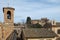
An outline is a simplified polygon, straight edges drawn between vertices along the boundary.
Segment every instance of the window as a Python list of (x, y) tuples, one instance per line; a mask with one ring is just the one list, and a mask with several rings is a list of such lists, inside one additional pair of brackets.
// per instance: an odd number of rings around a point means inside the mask
[(9, 10), (7, 13), (7, 19), (11, 19), (11, 12)]
[(60, 29), (58, 29), (57, 33), (60, 34)]

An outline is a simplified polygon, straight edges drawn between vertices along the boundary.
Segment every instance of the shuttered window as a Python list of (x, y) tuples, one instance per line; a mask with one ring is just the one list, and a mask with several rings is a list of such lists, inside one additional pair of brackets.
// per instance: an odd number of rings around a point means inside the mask
[(60, 34), (60, 29), (58, 29), (57, 33)]

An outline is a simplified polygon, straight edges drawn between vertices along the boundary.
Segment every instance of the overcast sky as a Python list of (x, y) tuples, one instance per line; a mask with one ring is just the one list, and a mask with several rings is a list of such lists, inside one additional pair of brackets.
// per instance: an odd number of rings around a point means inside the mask
[(3, 23), (4, 19), (2, 9), (3, 7), (7, 7), (8, 6), (8, 2), (9, 2), (9, 6), (12, 7), (16, 8), (15, 9), (14, 16), (14, 22), (21, 22), (25, 21), (27, 16), (29, 16), (33, 19), (40, 19), (46, 17), (51, 20), (53, 20), (60, 21), (60, 0), (8, 0), (10, 1), (6, 0), (0, 0), (0, 21), (2, 21)]

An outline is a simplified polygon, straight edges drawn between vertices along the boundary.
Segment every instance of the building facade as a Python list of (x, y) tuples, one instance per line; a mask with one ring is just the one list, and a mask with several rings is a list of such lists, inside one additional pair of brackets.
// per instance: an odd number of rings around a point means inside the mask
[[(23, 37), (22, 38), (23, 38), (23, 40), (60, 40), (60, 22), (57, 22), (55, 20), (48, 20), (48, 19), (44, 19), (44, 18), (40, 20), (33, 20), (31, 21), (32, 24), (36, 24), (36, 23), (39, 23), (41, 25), (45, 27), (44, 25), (46, 24), (46, 21), (47, 23), (51, 23), (52, 25), (51, 28), (52, 30), (49, 30), (49, 29), (45, 30), (46, 28), (43, 29), (43, 30), (41, 28), (39, 29), (39, 28), (28, 28), (23, 30)], [(48, 26), (45, 26), (48, 27)], [(39, 35), (41, 35), (39, 36)], [(53, 35), (51, 36), (51, 35)], [(48, 31), (49, 31), (49, 32)], [(45, 35), (44, 34), (45, 34)], [(55, 34), (55, 35), (54, 34)], [(49, 35), (50, 35), (50, 36)], [(53, 36), (54, 35), (54, 36)], [(57, 36), (56, 36), (57, 35)]]
[(1, 31), (0, 35), (1, 35), (0, 39), (3, 40), (16, 40), (17, 36), (16, 38), (16, 33), (14, 31), (14, 11), (15, 9), (11, 7), (4, 7), (3, 9), (4, 17), (4, 21), (5, 22), (1, 23), (0, 28), (0, 33)]

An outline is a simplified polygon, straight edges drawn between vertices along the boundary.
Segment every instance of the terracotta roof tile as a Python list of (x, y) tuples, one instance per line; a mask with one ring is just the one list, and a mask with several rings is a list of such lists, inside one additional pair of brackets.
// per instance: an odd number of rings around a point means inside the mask
[(52, 38), (57, 36), (52, 30), (48, 30), (43, 28), (30, 28), (28, 29), (24, 29), (23, 32), (25, 37), (36, 37), (40, 38), (40, 37), (44, 38), (49, 37), (47, 38)]

